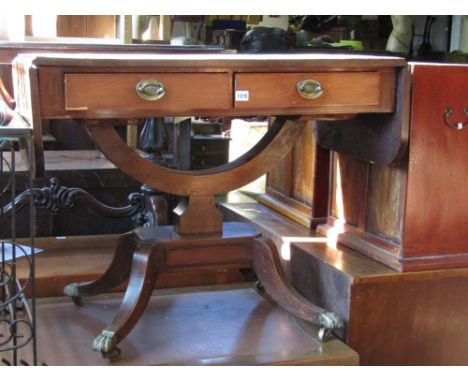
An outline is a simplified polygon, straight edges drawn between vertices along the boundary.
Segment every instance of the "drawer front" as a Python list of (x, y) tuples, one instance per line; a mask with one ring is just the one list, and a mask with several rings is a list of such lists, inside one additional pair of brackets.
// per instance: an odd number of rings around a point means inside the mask
[(229, 148), (229, 140), (225, 139), (219, 140), (197, 140), (191, 139), (191, 150), (192, 154), (201, 155), (219, 155), (224, 156), (228, 152)]
[[(86, 112), (100, 115), (112, 113), (116, 116), (137, 114), (141, 116), (142, 112), (161, 114), (190, 115), (194, 112), (211, 109), (228, 109), (231, 105), (231, 99), (232, 89), (229, 73), (179, 73), (97, 74), (70, 73), (65, 75), (65, 110), (69, 112)], [(164, 90), (158, 100), (149, 100), (138, 94), (136, 87), (147, 80), (155, 81), (163, 86)]]
[[(295, 108), (300, 109), (309, 109), (317, 107), (317, 111), (328, 112), (355, 112), (394, 111), (395, 71), (375, 71), (373, 72), (334, 72), (298, 73), (255, 73), (237, 74), (235, 81), (235, 108), (240, 109), (268, 109), (281, 107), (285, 109)], [(322, 89), (314, 95), (310, 86), (316, 84)], [(300, 94), (298, 87), (301, 83), (306, 85), (306, 89)], [(317, 97), (312, 99), (304, 98), (307, 96)]]
[(226, 157), (221, 155), (210, 156), (192, 155), (191, 158), (190, 169), (195, 170), (206, 169), (226, 164), (228, 161)]

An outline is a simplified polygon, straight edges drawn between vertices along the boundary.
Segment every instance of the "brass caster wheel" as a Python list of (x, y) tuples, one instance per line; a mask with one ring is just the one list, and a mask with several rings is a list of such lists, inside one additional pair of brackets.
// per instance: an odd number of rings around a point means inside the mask
[(81, 306), (82, 304), (82, 298), (79, 296), (72, 296), (71, 298), (73, 303), (77, 306)]
[(114, 362), (118, 361), (121, 357), (121, 349), (118, 347), (113, 347), (110, 351), (106, 352), (101, 352), (103, 358), (105, 358), (112, 362)]
[(265, 288), (261, 282), (259, 281), (257, 282), (256, 282), (255, 286), (258, 292), (263, 293), (265, 292)]
[(82, 305), (82, 302), (79, 291), (79, 284), (77, 283), (71, 283), (65, 287), (63, 291), (64, 295), (71, 297), (72, 300), (74, 304), (78, 306)]
[(321, 327), (318, 332), (318, 339), (320, 342), (324, 342), (328, 340), (330, 338), (331, 334), (332, 331), (330, 329), (323, 327)]

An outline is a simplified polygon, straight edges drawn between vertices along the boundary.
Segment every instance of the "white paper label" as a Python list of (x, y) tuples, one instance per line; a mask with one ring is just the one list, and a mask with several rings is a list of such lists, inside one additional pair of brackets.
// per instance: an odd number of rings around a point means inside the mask
[(248, 101), (249, 99), (249, 91), (245, 90), (237, 90), (235, 93), (235, 100), (238, 101)]

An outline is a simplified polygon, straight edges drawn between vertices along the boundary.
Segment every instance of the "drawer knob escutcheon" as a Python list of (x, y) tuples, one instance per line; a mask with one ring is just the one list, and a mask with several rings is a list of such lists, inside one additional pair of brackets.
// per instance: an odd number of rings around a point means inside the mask
[(319, 97), (323, 94), (324, 90), (321, 83), (318, 81), (314, 79), (304, 79), (306, 80), (299, 81), (296, 86), (298, 92), (300, 96), (306, 99), (315, 99)]
[(164, 84), (157, 80), (153, 79), (144, 79), (139, 81), (136, 87), (136, 91), (139, 97), (143, 99), (151, 101), (155, 101), (161, 99), (165, 95), (166, 91)]

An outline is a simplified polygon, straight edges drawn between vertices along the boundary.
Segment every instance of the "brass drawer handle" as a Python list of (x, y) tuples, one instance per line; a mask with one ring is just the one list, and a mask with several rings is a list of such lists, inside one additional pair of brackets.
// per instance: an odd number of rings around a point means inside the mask
[(297, 83), (296, 87), (298, 94), (302, 97), (306, 99), (315, 99), (319, 97), (323, 94), (324, 90), (321, 83), (319, 81), (312, 79), (306, 79)]
[[(458, 130), (462, 130), (465, 126), (467, 122), (459, 122), (455, 123), (455, 124), (449, 121), (449, 117), (454, 114), (454, 111), (452, 107), (446, 107), (444, 110), (444, 117), (445, 123), (449, 126)], [(464, 109), (464, 115), (468, 117), (468, 107), (467, 107), (465, 108)]]
[(151, 101), (155, 101), (161, 99), (165, 95), (166, 91), (164, 84), (157, 80), (151, 79), (142, 79), (136, 86), (136, 91), (139, 97), (143, 99)]

